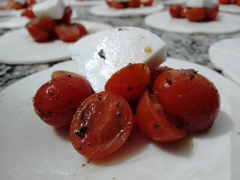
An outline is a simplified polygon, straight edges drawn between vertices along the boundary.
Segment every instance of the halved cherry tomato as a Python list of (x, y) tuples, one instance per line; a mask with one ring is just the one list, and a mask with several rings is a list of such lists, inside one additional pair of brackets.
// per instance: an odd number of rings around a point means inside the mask
[(64, 13), (61, 19), (60, 20), (56, 20), (58, 24), (59, 23), (71, 23), (72, 9), (73, 8), (67, 7), (66, 7), (64, 11)]
[(169, 8), (169, 12), (171, 16), (171, 17), (176, 18), (180, 18), (180, 14), (182, 10), (182, 6), (180, 5), (171, 5)]
[(192, 8), (188, 10), (187, 15), (186, 15), (188, 20), (191, 22), (200, 22), (204, 21), (205, 17), (205, 8), (200, 7), (198, 8)]
[(219, 5), (217, 4), (215, 5), (211, 8), (206, 8), (205, 11), (205, 20), (208, 21), (212, 21), (216, 20), (219, 10)]
[(21, 16), (24, 16), (30, 18), (28, 19), (32, 19), (36, 18), (35, 14), (33, 13), (32, 8), (28, 8), (24, 10), (21, 14)]
[(24, 8), (24, 5), (20, 4), (22, 3), (16, 2), (13, 0), (9, 0), (7, 5), (7, 9), (19, 10)]
[(154, 1), (155, 0), (149, 0), (145, 2), (142, 2), (143, 6), (152, 6), (152, 5)]
[(42, 85), (37, 91), (35, 95), (33, 100), (33, 104), (36, 114), (46, 123), (52, 126), (59, 127), (69, 127), (73, 117), (77, 109), (84, 100), (89, 96), (94, 93), (94, 92), (90, 84), (83, 76), (73, 73), (67, 74), (56, 77)]
[(159, 75), (167, 71), (173, 70), (173, 68), (165, 66), (160, 66), (158, 67), (152, 71), (151, 72), (151, 80), (150, 83), (151, 81), (150, 86), (151, 87), (153, 83)]
[(136, 114), (136, 120), (139, 127), (144, 134), (150, 138), (157, 141), (164, 142), (172, 142), (178, 140), (182, 138), (187, 134), (185, 130), (180, 128), (177, 124), (176, 126), (173, 122), (170, 122), (167, 116), (164, 112), (161, 105), (156, 101), (154, 94), (150, 94), (149, 90), (146, 90), (140, 99), (138, 103)]
[(112, 75), (108, 80), (105, 85), (105, 90), (113, 92), (122, 96), (128, 101), (138, 101), (138, 100), (141, 96), (145, 90), (145, 89), (150, 83), (150, 76), (151, 76), (150, 72), (149, 67), (144, 64), (139, 63), (137, 64), (130, 64), (127, 66), (121, 69)]
[(27, 29), (29, 33), (33, 38), (36, 42), (45, 42), (47, 41), (53, 36), (54, 32), (54, 28), (55, 24), (54, 20), (53, 20), (49, 18), (44, 18), (40, 19), (38, 18), (34, 18), (26, 25), (26, 29)]
[(230, 0), (218, 0), (220, 4), (229, 4), (230, 2)]
[(184, 127), (189, 131), (194, 132), (200, 132), (207, 131), (211, 127), (215, 120), (218, 114), (220, 107), (220, 97), (218, 92), (216, 88), (213, 83), (200, 74), (193, 70), (173, 70), (162, 73), (156, 80), (153, 85), (153, 91), (156, 95), (157, 101), (161, 104), (164, 111), (171, 120), (176, 122), (180, 124)]
[(141, 5), (141, 1), (139, 0), (130, 0), (128, 3), (128, 8), (139, 8)]
[(75, 24), (57, 24), (54, 29), (55, 31), (55, 33), (59, 39), (65, 42), (74, 42), (78, 40), (81, 37), (86, 34), (87, 31), (86, 30), (84, 27), (84, 26), (74, 23)]
[(74, 116), (70, 129), (70, 139), (74, 148), (82, 155), (91, 159), (94, 158), (101, 158), (106, 156), (114, 152), (120, 148), (128, 138), (131, 132), (133, 124), (133, 116), (130, 108), (126, 100), (122, 97), (118, 95), (107, 91), (103, 91), (92, 95), (87, 98), (81, 105)]
[(107, 5), (112, 8), (117, 9), (123, 9), (128, 8), (128, 1), (125, 1), (121, 2), (120, 0), (120, 2), (113, 0), (106, 0)]

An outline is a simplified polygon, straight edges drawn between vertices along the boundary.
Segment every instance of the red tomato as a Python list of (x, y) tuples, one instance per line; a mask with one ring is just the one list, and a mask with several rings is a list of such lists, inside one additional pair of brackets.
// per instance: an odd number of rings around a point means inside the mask
[[(59, 24), (55, 26), (54, 31), (55, 29), (55, 34), (57, 35), (58, 39), (59, 39), (65, 42), (74, 42), (78, 40), (81, 36), (85, 35), (85, 32), (84, 32), (80, 30), (80, 26), (76, 24)], [(81, 27), (83, 27), (82, 25)]]
[(36, 18), (35, 14), (33, 13), (32, 8), (28, 8), (24, 10), (21, 15), (22, 16), (29, 17), (27, 18), (32, 19)]
[(180, 18), (180, 14), (182, 10), (182, 6), (180, 5), (171, 5), (169, 8), (169, 12), (171, 16), (171, 17), (176, 18)]
[(136, 116), (136, 120), (139, 127), (144, 134), (150, 138), (157, 141), (164, 142), (172, 142), (178, 140), (182, 138), (187, 135), (186, 131), (168, 120), (168, 118), (164, 112), (161, 105), (157, 102), (154, 95), (149, 93), (149, 90), (146, 90), (140, 99), (137, 107)]
[(217, 4), (215, 5), (210, 9), (211, 8), (206, 8), (205, 11), (206, 15), (205, 13), (205, 20), (208, 21), (212, 21), (216, 20), (219, 10), (219, 5)]
[(53, 79), (47, 82), (40, 87), (37, 91), (34, 97), (33, 102), (34, 108), (37, 115), (46, 123), (52, 126), (59, 127), (69, 127), (73, 117), (77, 109), (83, 101), (87, 97), (94, 93), (92, 88), (89, 82), (82, 76), (72, 73), (70, 74), (66, 74)]
[(87, 98), (81, 105), (74, 116), (70, 129), (70, 139), (74, 148), (82, 155), (91, 159), (94, 158), (101, 158), (106, 156), (114, 152), (120, 148), (128, 138), (131, 132), (133, 124), (133, 116), (130, 108), (126, 100), (122, 97), (111, 92), (103, 91), (92, 95)]
[(220, 4), (229, 4), (230, 2), (230, 0), (218, 0)]
[(7, 4), (7, 9), (19, 10), (24, 8), (24, 5), (20, 4), (21, 3), (16, 2), (13, 0), (9, 0)]
[(128, 101), (137, 101), (141, 96), (145, 90), (145, 89), (150, 83), (150, 76), (151, 76), (150, 72), (149, 67), (144, 64), (143, 64), (137, 63), (139, 64), (130, 64), (127, 66), (121, 69), (112, 75), (108, 80), (105, 85), (105, 90), (113, 92), (122, 96)]
[(62, 23), (71, 23), (71, 21), (72, 9), (70, 7), (66, 7), (64, 11), (64, 13), (60, 21)]
[(200, 74), (193, 70), (172, 70), (163, 73), (156, 79), (153, 85), (153, 91), (156, 95), (156, 99), (162, 106), (164, 111), (170, 119), (182, 125), (189, 131), (196, 132), (200, 132), (207, 131), (213, 124), (215, 119), (218, 114), (220, 107), (220, 99), (219, 94), (213, 83)]
[(192, 8), (188, 10), (187, 15), (187, 19), (191, 22), (200, 22), (204, 21), (205, 17), (205, 8), (201, 8), (203, 7), (199, 8)]
[(128, 4), (128, 8), (139, 8), (141, 5), (141, 1), (139, 0), (129, 0)]
[(108, 1), (110, 0), (106, 0), (107, 5), (111, 8), (117, 9), (121, 9), (128, 8), (128, 2), (127, 1), (125, 2), (121, 2), (120, 0), (120, 2), (113, 0)]
[(151, 86), (153, 83), (159, 75), (167, 71), (172, 70), (174, 69), (166, 66), (159, 66), (159, 67), (152, 71), (151, 74), (151, 82), (150, 80), (151, 84), (150, 82)]
[(154, 1), (155, 0), (149, 0), (145, 2), (142, 2), (143, 6), (152, 6), (152, 5)]
[(36, 42), (45, 42), (49, 40), (53, 35), (55, 23), (54, 20), (47, 18), (38, 19), (40, 18), (34, 18), (26, 25), (26, 29), (27, 29), (29, 33), (33, 38)]

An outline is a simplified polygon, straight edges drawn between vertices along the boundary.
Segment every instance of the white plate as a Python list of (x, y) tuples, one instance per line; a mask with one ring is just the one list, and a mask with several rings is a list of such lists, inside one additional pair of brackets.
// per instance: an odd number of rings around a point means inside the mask
[(77, 153), (73, 148), (66, 133), (53, 128), (47, 125), (40, 120), (34, 112), (32, 104), (32, 98), (39, 87), (49, 79), (52, 71), (57, 70), (66, 70), (79, 72), (73, 61), (67, 61), (58, 64), (47, 70), (34, 74), (23, 79), (3, 90), (0, 94), (0, 103), (1, 119), (0, 130), (1, 134), (0, 143), (0, 149), (1, 169), (0, 167), (1, 180), (6, 180), (13, 179), (24, 180), (28, 179), (41, 180), (45, 179), (52, 180), (73, 180), (77, 179), (86, 180), (144, 180), (148, 179), (155, 180), (163, 179), (170, 180), (182, 179), (195, 180), (227, 180), (239, 178), (240, 161), (239, 150), (240, 152), (239, 138), (240, 124), (238, 111), (240, 104), (240, 88), (227, 79), (213, 71), (202, 66), (184, 61), (169, 59), (163, 64), (175, 68), (193, 68), (210, 79), (215, 84), (219, 91), (221, 98), (221, 110), (212, 128), (206, 133), (186, 138), (176, 143), (168, 144), (163, 144), (151, 141), (144, 136), (138, 129), (135, 129), (133, 135), (122, 148), (112, 155), (104, 159), (90, 162), (85, 158)]
[[(71, 43), (66, 43), (60, 40), (55, 40), (50, 42), (42, 43), (36, 43), (29, 34), (25, 28), (20, 29), (16, 30), (5, 33), (4, 35), (0, 37), (0, 62), (8, 64), (21, 64), (38, 63), (42, 63), (66, 60), (70, 59), (70, 57), (66, 50)], [(72, 22), (78, 22), (83, 24), (86, 28), (89, 33), (93, 33), (111, 28), (113, 27), (107, 24), (87, 21), (79, 21), (75, 20)]]
[(105, 2), (105, 0), (81, 0), (83, 1), (77, 0), (64, 0), (65, 5), (72, 6), (90, 6), (104, 4)]
[(230, 5), (232, 4), (226, 5), (220, 4), (219, 6), (219, 10), (223, 12), (236, 13), (240, 13), (240, 6), (236, 5)]
[(24, 27), (29, 21), (30, 20), (26, 17), (7, 17), (3, 18), (0, 18), (0, 29), (12, 29)]
[(13, 17), (19, 17), (24, 10), (25, 9), (21, 9), (19, 10), (0, 10), (0, 17), (10, 17), (8, 16)]
[(211, 34), (228, 33), (232, 33), (240, 31), (240, 20), (239, 16), (220, 12), (216, 21), (196, 23), (192, 22), (190, 22), (186, 19), (174, 18), (171, 17), (168, 11), (163, 11), (157, 13), (151, 14), (145, 17), (144, 22), (149, 26), (156, 29), (172, 32), (179, 33), (195, 34), (198, 33)]
[(97, 16), (117, 17), (123, 17), (138, 16), (142, 16), (146, 15), (163, 10), (164, 9), (164, 5), (162, 4), (153, 4), (152, 6), (146, 7), (134, 8), (118, 9), (114, 9), (107, 6), (107, 4), (103, 4), (103, 5), (93, 7), (90, 9), (90, 13)]
[[(9, 16), (1, 18), (0, 19), (0, 29), (14, 29), (18, 28), (25, 27), (26, 24), (31, 20), (26, 17), (23, 17), (19, 14), (20, 15), (15, 17)], [(78, 15), (76, 11), (74, 9), (72, 12), (71, 18), (72, 20), (76, 19)]]
[(224, 75), (234, 81), (240, 85), (240, 38), (234, 38), (230, 39), (225, 39), (215, 43), (209, 47), (209, 57), (212, 64), (216, 69), (221, 70)]

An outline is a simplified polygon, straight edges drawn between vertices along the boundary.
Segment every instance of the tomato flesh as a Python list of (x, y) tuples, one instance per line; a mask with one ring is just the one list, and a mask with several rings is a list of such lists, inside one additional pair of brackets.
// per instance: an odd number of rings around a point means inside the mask
[(92, 95), (87, 98), (81, 105), (74, 116), (70, 129), (70, 139), (74, 148), (81, 154), (86, 157), (91, 159), (100, 158), (104, 157), (114, 152), (121, 147), (128, 138), (131, 132), (133, 124), (133, 117), (132, 112), (126, 100), (122, 97), (118, 95), (107, 91), (103, 91)]
[(138, 100), (141, 96), (145, 90), (145, 89), (150, 83), (150, 76), (151, 76), (150, 72), (149, 67), (144, 64), (139, 63), (137, 64), (130, 64), (127, 66), (121, 69), (112, 75), (108, 80), (105, 85), (105, 90), (113, 92), (122, 96), (128, 101), (138, 101)]
[(172, 122), (169, 121), (167, 116), (164, 112), (161, 105), (157, 102), (154, 95), (150, 94), (149, 90), (146, 90), (140, 99), (137, 107), (136, 116), (136, 120), (139, 127), (144, 134), (154, 140), (162, 142), (171, 142), (176, 141), (186, 136), (187, 132), (183, 129), (182, 129), (177, 125)]
[(77, 109), (84, 100), (87, 97), (94, 93), (94, 92), (90, 84), (83, 76), (73, 73), (70, 74), (65, 74), (52, 79), (41, 86), (37, 91), (34, 97), (33, 102), (34, 108), (37, 115), (46, 123), (52, 126), (59, 127), (69, 127), (73, 117)]
[(162, 105), (163, 109), (171, 120), (176, 122), (184, 126), (188, 131), (195, 132), (202, 132), (206, 131), (211, 127), (215, 120), (218, 114), (220, 107), (220, 97), (218, 92), (215, 86), (207, 79), (193, 70), (172, 70), (164, 73), (159, 76), (155, 81), (153, 85), (153, 91), (156, 95), (156, 100)]

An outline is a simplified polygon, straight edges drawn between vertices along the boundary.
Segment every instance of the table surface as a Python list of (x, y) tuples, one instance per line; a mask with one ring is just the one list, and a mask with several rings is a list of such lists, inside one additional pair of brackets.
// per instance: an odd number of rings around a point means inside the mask
[[(208, 53), (208, 49), (210, 45), (223, 39), (236, 37), (240, 37), (240, 32), (236, 33), (226, 34), (184, 34), (162, 31), (151, 28), (144, 24), (144, 16), (134, 17), (126, 17), (122, 18), (112, 17), (100, 17), (89, 14), (89, 10), (90, 6), (77, 7), (72, 7), (78, 14), (78, 19), (83, 20), (106, 23), (112, 25), (113, 27), (126, 26), (134, 26), (143, 28), (149, 30), (159, 36), (166, 43), (167, 47), (167, 56), (173, 58), (184, 60), (195, 63), (200, 64), (210, 69), (214, 69), (209, 59)], [(56, 63), (31, 64), (17, 65), (11, 65), (0, 63), (0, 91), (7, 87), (13, 83), (31, 74), (47, 69)], [(1, 30), (0, 29), (0, 35), (7, 31)], [(164, 8), (168, 8), (167, 6)]]

